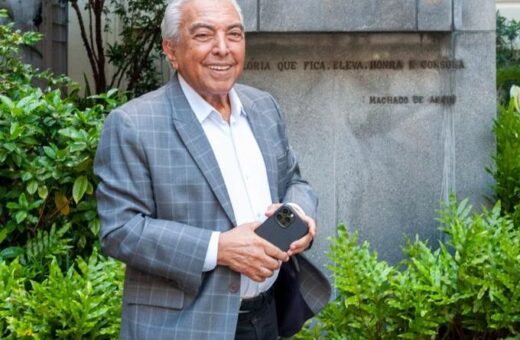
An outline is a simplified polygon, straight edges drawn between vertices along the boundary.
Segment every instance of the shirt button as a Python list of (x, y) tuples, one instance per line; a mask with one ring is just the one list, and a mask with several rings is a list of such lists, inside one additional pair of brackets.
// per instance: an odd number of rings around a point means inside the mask
[(236, 283), (231, 283), (228, 288), (229, 288), (229, 292), (233, 293), (233, 294), (238, 292), (239, 290), (239, 285)]

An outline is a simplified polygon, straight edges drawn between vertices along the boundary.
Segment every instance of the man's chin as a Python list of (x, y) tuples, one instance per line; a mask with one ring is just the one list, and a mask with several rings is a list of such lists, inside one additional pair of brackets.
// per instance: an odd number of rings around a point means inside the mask
[(207, 92), (212, 95), (220, 96), (227, 95), (229, 92), (233, 87), (235, 82), (234, 81), (232, 82), (227, 82), (219, 84), (209, 87)]

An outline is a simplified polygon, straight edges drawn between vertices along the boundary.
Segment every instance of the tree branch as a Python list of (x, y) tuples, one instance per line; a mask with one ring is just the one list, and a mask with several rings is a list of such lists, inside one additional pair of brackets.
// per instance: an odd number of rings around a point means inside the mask
[(96, 79), (98, 74), (97, 65), (95, 60), (94, 53), (89, 42), (86, 32), (83, 17), (80, 10), (76, 0), (71, 1), (71, 5), (75, 12), (79, 22), (81, 38), (83, 42), (85, 48), (87, 52), (87, 56), (93, 72), (94, 79)]
[(87, 10), (88, 8), (89, 20), (89, 41), (93, 52), (93, 56), (96, 62), (97, 65), (98, 61), (98, 58), (94, 42), (93, 36), (93, 32), (92, 21), (93, 21), (92, 14), (92, 6), (94, 6), (93, 1), (94, 0), (89, 0), (88, 3)]
[(133, 90), (141, 72), (145, 60), (147, 60), (155, 45), (155, 43), (161, 33), (159, 29), (157, 29), (153, 33), (152, 37), (148, 40), (149, 42), (148, 48), (147, 48), (145, 53), (141, 54), (141, 58), (137, 57), (136, 59), (136, 63), (129, 81), (127, 88), (127, 90)]
[(98, 89), (102, 91), (106, 90), (106, 85), (105, 64), (105, 56), (103, 42), (103, 38), (102, 19), (104, 4), (105, 0), (97, 0), (97, 7), (95, 7), (95, 24), (96, 42), (98, 53), (98, 63), (100, 70), (104, 70), (100, 74), (102, 78), (101, 84), (102, 88)]
[(117, 69), (117, 70), (114, 74), (110, 83), (110, 87), (115, 87), (119, 88), (121, 84), (124, 74), (132, 62), (132, 58), (127, 58), (125, 64)]

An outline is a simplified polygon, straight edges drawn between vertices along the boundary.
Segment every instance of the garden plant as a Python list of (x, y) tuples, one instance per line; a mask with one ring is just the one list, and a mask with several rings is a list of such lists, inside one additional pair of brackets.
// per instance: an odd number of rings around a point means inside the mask
[[(77, 86), (66, 78), (39, 71), (21, 61), (20, 48), (36, 43), (41, 37), (38, 33), (17, 31), (12, 24), (0, 25), (0, 338), (14, 339), (23, 338), (45, 339), (68, 338), (73, 339), (96, 338), (116, 338), (118, 333), (123, 269), (121, 264), (99, 255), (97, 240), (99, 228), (94, 191), (96, 180), (92, 172), (92, 163), (101, 127), (107, 112), (125, 100), (115, 90), (84, 101), (77, 96)], [(0, 17), (6, 17), (6, 11), (0, 11)]]
[(337, 237), (332, 241), (330, 256), (333, 263), (330, 267), (334, 275), (337, 298), (327, 306), (314, 323), (298, 335), (299, 339), (481, 339), (520, 338), (520, 268), (517, 263), (520, 258), (520, 228), (514, 225), (510, 217), (504, 215), (499, 203), (491, 209), (479, 214), (473, 214), (471, 206), (465, 201), (459, 203), (452, 197), (450, 204), (439, 212), (440, 228), (448, 239), (434, 247), (419, 239), (409, 240), (404, 248), (406, 259), (396, 266), (378, 260), (377, 253), (371, 252), (367, 241), (360, 244), (356, 233), (349, 233), (344, 226), (340, 226)]

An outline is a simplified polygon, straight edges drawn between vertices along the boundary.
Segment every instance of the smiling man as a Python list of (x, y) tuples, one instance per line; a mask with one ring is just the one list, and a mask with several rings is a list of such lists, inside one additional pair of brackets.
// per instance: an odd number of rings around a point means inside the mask
[[(243, 21), (240, 9), (234, 0), (176, 0), (168, 5), (162, 27), (164, 52), (176, 72), (168, 85), (132, 101), (115, 110), (107, 117), (95, 159), (95, 172), (100, 180), (97, 192), (99, 214), (102, 222), (101, 243), (105, 253), (126, 263), (121, 333), (122, 339), (276, 339), (280, 336), (290, 336), (299, 330), (304, 322), (326, 305), (330, 296), (330, 286), (326, 279), (301, 253), (309, 247), (316, 233), (315, 221), (317, 200), (309, 184), (301, 177), (297, 161), (289, 145), (284, 121), (275, 100), (267, 93), (236, 83), (243, 69), (245, 54), (245, 38)], [(271, 215), (283, 203), (291, 204), (308, 226), (308, 234), (292, 243), (288, 251), (283, 251), (257, 235), (254, 231), (266, 217)]]

